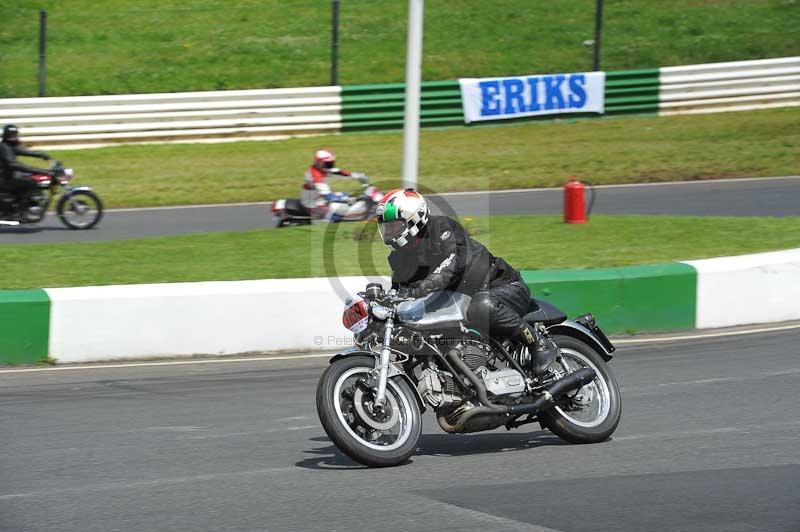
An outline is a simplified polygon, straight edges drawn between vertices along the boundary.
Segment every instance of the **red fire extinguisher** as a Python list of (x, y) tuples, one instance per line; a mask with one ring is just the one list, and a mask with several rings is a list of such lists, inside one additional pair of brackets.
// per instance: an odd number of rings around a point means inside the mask
[[(564, 222), (569, 223), (580, 224), (588, 222), (588, 217), (591, 212), (595, 198), (595, 193), (594, 188), (591, 184), (579, 181), (574, 176), (570, 176), (568, 183), (564, 187)], [(585, 205), (585, 190), (588, 185), (591, 195), (588, 210)]]

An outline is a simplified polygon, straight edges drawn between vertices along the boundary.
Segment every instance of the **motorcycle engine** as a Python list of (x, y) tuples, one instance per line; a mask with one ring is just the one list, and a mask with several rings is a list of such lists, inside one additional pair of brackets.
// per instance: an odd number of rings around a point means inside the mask
[(458, 393), (458, 389), (453, 377), (450, 373), (438, 370), (434, 367), (428, 367), (422, 371), (417, 387), (421, 397), (425, 401), (435, 409), (445, 405), (456, 403), (460, 403), (463, 399)]
[(37, 192), (30, 196), (28, 205), (24, 212), (25, 220), (29, 222), (36, 222), (41, 221), (45, 214), (45, 209), (47, 198), (41, 192)]
[(488, 346), (478, 345), (469, 345), (461, 348), (462, 358), (467, 366), (483, 380), (488, 393), (497, 396), (515, 396), (525, 391), (525, 381), (523, 375), (512, 368), (497, 369), (489, 362), (490, 352)]
[[(490, 430), (503, 425), (509, 419), (503, 414), (493, 414), (475, 416), (463, 423), (461, 417), (476, 406), (471, 402), (464, 400), (458, 393), (453, 376), (448, 373), (429, 368), (423, 371), (418, 388), (426, 401), (435, 406), (438, 423), (443, 430), (450, 433), (463, 433)], [(526, 383), (522, 374), (512, 368), (498, 367), (493, 363), (495, 358), (490, 346), (479, 343), (467, 345), (460, 344), (457, 348), (460, 357), (468, 367), (473, 372), (482, 380), (489, 395), (501, 398), (498, 402), (503, 403), (505, 399), (517, 398), (525, 391)], [(448, 394), (438, 390), (437, 386), (453, 386), (453, 391)], [(438, 404), (430, 401), (437, 399), (441, 400)]]

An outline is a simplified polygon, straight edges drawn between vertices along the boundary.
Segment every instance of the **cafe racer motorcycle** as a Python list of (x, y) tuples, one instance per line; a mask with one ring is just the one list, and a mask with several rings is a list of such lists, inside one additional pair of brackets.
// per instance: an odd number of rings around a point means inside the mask
[(493, 339), (470, 327), (465, 315), (471, 297), (447, 290), (416, 300), (400, 299), (394, 290), (386, 293), (379, 283), (369, 283), (365, 290), (347, 301), (342, 323), (353, 333), (356, 347), (335, 355), (320, 378), (316, 398), (317, 411), (324, 430), (336, 446), (351, 459), (371, 467), (395, 466), (406, 462), (416, 450), (421, 432), (421, 414), (431, 407), (441, 428), (448, 433), (470, 433), (504, 427), (510, 429), (536, 422), (570, 443), (592, 443), (606, 440), (615, 430), (621, 418), (621, 397), (618, 384), (607, 364), (615, 348), (589, 313), (572, 320), (552, 305), (533, 299), (525, 319), (559, 346), (557, 358), (541, 375), (534, 374), (530, 350), (515, 343)]

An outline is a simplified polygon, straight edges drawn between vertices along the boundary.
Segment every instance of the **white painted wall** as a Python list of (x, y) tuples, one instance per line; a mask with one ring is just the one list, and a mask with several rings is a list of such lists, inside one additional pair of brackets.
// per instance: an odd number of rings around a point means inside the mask
[[(353, 336), (340, 324), (343, 302), (327, 278), (188, 283), (46, 289), (51, 301), (50, 354), (61, 363), (68, 363), (162, 356), (185, 356), (197, 354), (225, 355), (257, 351), (301, 350), (336, 350)], [(362, 277), (338, 278), (350, 294), (363, 289), (368, 280)], [(383, 279), (386, 288), (389, 280)]]
[(697, 269), (697, 328), (708, 328), (783, 321), (800, 319), (800, 249), (691, 261), (684, 262)]

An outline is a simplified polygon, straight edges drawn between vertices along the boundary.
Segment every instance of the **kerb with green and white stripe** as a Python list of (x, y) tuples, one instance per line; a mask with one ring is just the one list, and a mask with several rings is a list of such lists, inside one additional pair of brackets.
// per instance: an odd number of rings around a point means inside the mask
[[(344, 297), (360, 290), (375, 278), (348, 277), (344, 278), (288, 279), (62, 288), (38, 290), (0, 291), (0, 364), (36, 364), (50, 357), (61, 363), (198, 355), (226, 355), (254, 352), (340, 350), (352, 346), (351, 337), (340, 323)], [(535, 297), (555, 304), (573, 318), (586, 312), (593, 312), (602, 328), (609, 333), (622, 333), (722, 327), (800, 319), (800, 248), (759, 254), (607, 269), (522, 271)]]

